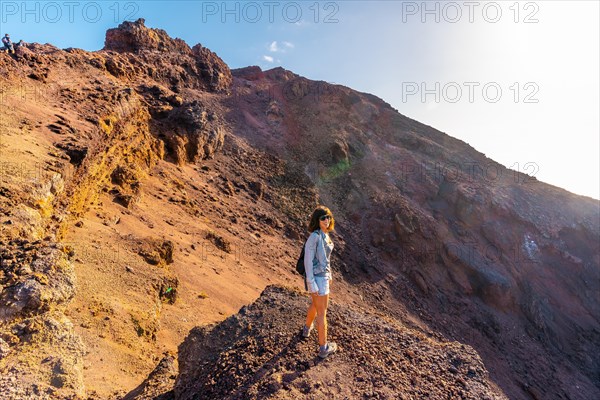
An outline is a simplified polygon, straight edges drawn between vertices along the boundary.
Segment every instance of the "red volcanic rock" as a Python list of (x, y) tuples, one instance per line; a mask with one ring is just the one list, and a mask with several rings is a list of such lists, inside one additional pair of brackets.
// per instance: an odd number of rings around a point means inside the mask
[(292, 72), (281, 67), (277, 67), (275, 68), (274, 68), (264, 72), (265, 76), (274, 81), (287, 81), (298, 77), (300, 76)]
[(232, 72), (233, 75), (250, 81), (254, 81), (259, 80), (264, 78), (264, 74), (262, 70), (259, 66), (247, 66), (249, 67), (240, 68), (233, 71)]
[[(111, 74), (118, 78), (125, 77), (131, 78), (135, 74), (131, 71), (138, 71), (138, 76), (142, 79), (148, 76), (162, 81), (178, 91), (185, 87), (199, 88), (215, 92), (228, 92), (232, 82), (231, 72), (228, 66), (213, 52), (199, 44), (191, 48), (181, 39), (172, 39), (164, 30), (148, 28), (144, 25), (144, 19), (140, 19), (134, 22), (125, 21), (119, 27), (107, 30), (104, 50), (111, 55), (104, 61), (105, 67)], [(111, 51), (122, 53), (134, 53), (139, 54), (139, 58), (127, 56), (120, 57)], [(150, 68), (145, 64), (141, 70), (139, 63), (153, 64)]]
[(125, 21), (116, 28), (107, 30), (104, 49), (122, 52), (135, 52), (143, 49), (148, 50), (172, 51), (188, 54), (192, 51), (187, 44), (182, 40), (177, 38), (175, 39), (170, 38), (164, 30), (144, 27), (145, 20), (141, 18), (134, 22)]

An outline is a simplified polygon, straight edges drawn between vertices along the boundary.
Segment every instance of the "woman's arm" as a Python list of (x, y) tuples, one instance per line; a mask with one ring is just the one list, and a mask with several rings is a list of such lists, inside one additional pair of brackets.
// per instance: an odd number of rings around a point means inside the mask
[(306, 278), (308, 289), (310, 293), (318, 292), (318, 287), (315, 281), (313, 271), (313, 260), (315, 257), (317, 246), (317, 242), (319, 237), (316, 233), (311, 233), (305, 245), (305, 250), (304, 263), (306, 274)]

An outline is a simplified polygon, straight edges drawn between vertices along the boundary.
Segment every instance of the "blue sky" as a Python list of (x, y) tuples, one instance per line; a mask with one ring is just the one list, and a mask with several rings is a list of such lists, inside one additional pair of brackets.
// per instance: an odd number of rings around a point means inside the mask
[(72, 47), (94, 50), (102, 49), (105, 31), (125, 19), (145, 18), (147, 26), (166, 30), (173, 37), (180, 37), (191, 45), (200, 43), (214, 51), (233, 68), (257, 64), (264, 69), (281, 66), (307, 78), (337, 83), (381, 97), (402, 113), (458, 138), (506, 166), (535, 175), (539, 180), (599, 199), (600, 165), (599, 2), (595, 1), (428, 1), (340, 1), (334, 2), (318, 1), (49, 1), (27, 2), (2, 0), (0, 4), (0, 33), (10, 32), (14, 40), (23, 39), (29, 42), (51, 43), (61, 48)]

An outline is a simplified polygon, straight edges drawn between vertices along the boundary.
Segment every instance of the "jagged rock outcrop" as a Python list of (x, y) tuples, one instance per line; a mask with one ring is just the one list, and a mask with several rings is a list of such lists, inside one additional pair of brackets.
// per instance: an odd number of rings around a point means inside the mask
[(232, 78), (230, 70), (226, 63), (213, 52), (199, 44), (191, 48), (180, 38), (171, 39), (164, 30), (145, 27), (145, 20), (141, 18), (134, 22), (125, 21), (116, 28), (107, 30), (104, 50), (122, 53), (135, 53), (146, 61), (154, 66), (150, 69), (141, 70), (139, 60), (125, 55), (102, 59), (97, 65), (118, 77), (144, 76), (149, 75), (159, 81), (164, 82), (178, 91), (185, 87), (203, 88), (215, 92), (228, 92), (232, 82)]
[(197, 44), (192, 49), (192, 53), (194, 54), (196, 61), (196, 65), (202, 77), (208, 80), (210, 90), (218, 92), (228, 92), (232, 84), (232, 76), (229, 67), (213, 52), (199, 44)]
[(179, 52), (185, 54), (190, 54), (192, 49), (182, 40), (178, 38), (174, 39), (170, 38), (166, 31), (158, 29), (145, 28), (145, 19), (141, 18), (134, 22), (132, 21), (125, 21), (115, 28), (107, 30), (105, 41), (105, 50), (112, 50), (122, 52), (136, 52), (140, 50), (147, 50), (170, 51)]
[(184, 104), (171, 112), (166, 123), (172, 128), (167, 130), (167, 148), (173, 155), (178, 164), (183, 164), (188, 162), (195, 163), (201, 160), (212, 158), (223, 146), (225, 130), (220, 122), (217, 114), (208, 110), (202, 103), (196, 101)]
[[(75, 288), (73, 267), (67, 258), (66, 254), (60, 249), (49, 247), (36, 247), (31, 263), (22, 263), (19, 271), (19, 276), (12, 279), (4, 280), (2, 284), (6, 287), (0, 294), (0, 322), (10, 321), (17, 317), (21, 317), (44, 313), (68, 301), (73, 297)], [(16, 245), (17, 249), (3, 249), (2, 257), (15, 257), (15, 253), (19, 251)]]

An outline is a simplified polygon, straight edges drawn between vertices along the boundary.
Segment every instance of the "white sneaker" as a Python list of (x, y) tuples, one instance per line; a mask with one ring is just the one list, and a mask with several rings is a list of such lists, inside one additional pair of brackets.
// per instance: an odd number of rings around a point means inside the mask
[(308, 327), (304, 326), (302, 332), (302, 336), (305, 338), (309, 338), (310, 334), (312, 331), (314, 327), (314, 322), (313, 322), (310, 327), (306, 328)]
[(337, 350), (337, 344), (334, 342), (328, 342), (325, 349), (319, 351), (319, 357), (323, 359), (327, 358), (330, 355), (336, 352)]

